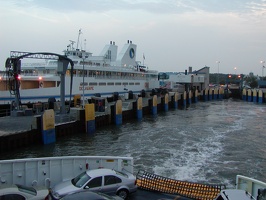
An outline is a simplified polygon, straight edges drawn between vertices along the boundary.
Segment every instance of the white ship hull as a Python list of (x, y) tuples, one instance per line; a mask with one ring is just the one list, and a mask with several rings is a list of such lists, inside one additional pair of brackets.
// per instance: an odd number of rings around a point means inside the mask
[[(158, 80), (139, 80), (117, 79), (107, 79), (103, 78), (85, 77), (84, 80), (84, 98), (88, 99), (92, 96), (99, 94), (104, 97), (111, 96), (116, 92), (120, 95), (125, 95), (126, 97), (130, 90), (135, 94), (140, 94), (142, 90), (150, 91), (154, 88), (158, 88)], [(21, 102), (23, 103), (32, 102), (30, 103), (37, 102), (48, 102), (49, 98), (53, 97), (57, 100), (60, 100), (60, 86), (52, 87), (45, 87), (45, 80), (42, 87), (29, 89), (20, 89)], [(73, 77), (72, 94), (72, 101), (74, 95), (79, 95), (83, 96), (83, 77)], [(6, 104), (10, 103), (15, 99), (14, 95), (11, 95), (9, 91), (0, 91), (0, 104)], [(66, 77), (66, 81), (65, 94), (66, 100), (70, 100), (70, 77)], [(60, 79), (58, 76), (58, 80), (53, 81), (56, 86)], [(89, 85), (92, 83), (96, 84), (98, 85)], [(36, 82), (40, 82), (37, 79)]]
[[(136, 94), (140, 94), (142, 90), (149, 91), (159, 87), (158, 72), (153, 70), (149, 70), (146, 66), (141, 65), (141, 62), (136, 61), (136, 52), (137, 46), (129, 40), (124, 46), (119, 54), (117, 54), (117, 47), (113, 41), (104, 47), (99, 56), (92, 56), (92, 53), (81, 50), (68, 46), (68, 49), (64, 51), (67, 58), (73, 61), (74, 66), (72, 71), (70, 64), (63, 67), (59, 60), (49, 60), (45, 63), (22, 63), (21, 56), (16, 55), (24, 52), (14, 52), (14, 56), (10, 58), (11, 62), (6, 62), (6, 72), (0, 75), (0, 104), (9, 104), (13, 101), (17, 103), (38, 102), (47, 102), (50, 97), (60, 101), (60, 95), (64, 94), (66, 102), (75, 95), (80, 95), (85, 99), (98, 94), (104, 97), (112, 96), (115, 91), (120, 95), (127, 95), (130, 90)], [(72, 90), (70, 95), (71, 81), (71, 74), (73, 77)], [(12, 63), (12, 58), (15, 63), (21, 62), (19, 65)], [(25, 52), (23, 55), (27, 58)], [(14, 60), (19, 57), (19, 60)], [(62, 92), (62, 87), (65, 90)], [(40, 57), (41, 53), (37, 55)], [(32, 53), (30, 53), (32, 58)]]

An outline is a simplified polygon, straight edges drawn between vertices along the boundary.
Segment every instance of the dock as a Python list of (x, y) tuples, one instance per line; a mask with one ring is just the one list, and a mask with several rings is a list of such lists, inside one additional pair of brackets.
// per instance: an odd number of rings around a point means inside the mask
[[(70, 108), (70, 112), (66, 114), (60, 114), (58, 107), (59, 102), (55, 102), (53, 108), (55, 117), (53, 120), (55, 132), (54, 142), (62, 137), (75, 134), (76, 133), (87, 133), (95, 131), (95, 129), (113, 124), (119, 125), (129, 120), (139, 120), (148, 115), (156, 115), (160, 112), (166, 112), (170, 109), (185, 109), (190, 106), (190, 105), (199, 101), (216, 101), (226, 98), (225, 91), (211, 88), (209, 88), (202, 91), (192, 91), (180, 93), (176, 92), (170, 92), (163, 95), (153, 94), (148, 93), (138, 95), (130, 99), (126, 99), (122, 96), (110, 102), (107, 98), (99, 97), (95, 97), (86, 103), (93, 106), (90, 114), (93, 118), (86, 121), (87, 114), (81, 105), (75, 105)], [(19, 116), (13, 115), (4, 117), (0, 117), (0, 153), (6, 152), (15, 148), (19, 148), (29, 146), (33, 144), (42, 145), (44, 144), (43, 137), (42, 118), (45, 111), (50, 110), (46, 103), (38, 103), (38, 106), (32, 106), (32, 108), (25, 108), (24, 113), (19, 112)], [(266, 102), (266, 92), (258, 90), (243, 90), (242, 100), (247, 101), (252, 101), (255, 103)], [(91, 130), (85, 130), (88, 126), (94, 128)], [(120, 108), (116, 107), (119, 101), (119, 106)], [(32, 113), (31, 116), (27, 114)]]

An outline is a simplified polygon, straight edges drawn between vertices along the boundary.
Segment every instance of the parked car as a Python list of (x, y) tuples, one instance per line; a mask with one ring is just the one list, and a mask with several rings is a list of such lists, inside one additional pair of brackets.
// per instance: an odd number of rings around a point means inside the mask
[(61, 200), (123, 200), (122, 198), (116, 195), (114, 196), (110, 196), (106, 194), (102, 193), (98, 193), (92, 192), (88, 190), (85, 190), (85, 191), (69, 194), (60, 199)]
[(0, 186), (0, 200), (49, 200), (49, 191), (47, 188), (43, 187), (30, 187), (18, 184), (13, 184), (15, 185), (6, 185)]
[(54, 200), (55, 199), (59, 199), (66, 195), (70, 193), (88, 190), (95, 192), (99, 192), (104, 193), (111, 195), (115, 194), (119, 196), (124, 199), (126, 199), (130, 193), (135, 192), (137, 189), (136, 181), (136, 177), (132, 174), (125, 172), (120, 172), (115, 170), (109, 169), (93, 169), (95, 170), (90, 170), (83, 172), (79, 175), (71, 180), (65, 181), (55, 185), (54, 187), (49, 190)]

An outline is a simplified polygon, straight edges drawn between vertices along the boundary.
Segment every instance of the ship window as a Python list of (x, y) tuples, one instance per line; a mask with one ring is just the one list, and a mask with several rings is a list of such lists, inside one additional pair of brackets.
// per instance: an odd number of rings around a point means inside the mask
[(134, 85), (134, 83), (130, 82), (129, 85)]
[(121, 85), (121, 82), (116, 82), (115, 85)]
[(136, 82), (135, 85), (140, 85), (140, 83), (138, 82)]
[(114, 83), (113, 82), (109, 82), (109, 83), (106, 84), (108, 85), (114, 85)]
[(92, 86), (97, 86), (97, 82), (90, 82), (89, 85)]
[(101, 82), (100, 81), (99, 86), (106, 86), (106, 82)]
[(128, 85), (128, 82), (123, 82), (123, 85)]

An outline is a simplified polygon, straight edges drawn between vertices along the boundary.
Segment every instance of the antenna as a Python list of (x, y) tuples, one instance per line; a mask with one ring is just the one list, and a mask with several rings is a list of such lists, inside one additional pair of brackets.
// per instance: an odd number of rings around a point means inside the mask
[(75, 49), (74, 48), (73, 46), (75, 42), (76, 41), (69, 40), (71, 44), (71, 48), (72, 46), (71, 50)]
[(84, 39), (84, 49), (86, 52), (86, 39)]
[(80, 36), (82, 33), (80, 28), (79, 31), (77, 42), (77, 48), (75, 49), (78, 49), (79, 41)]

